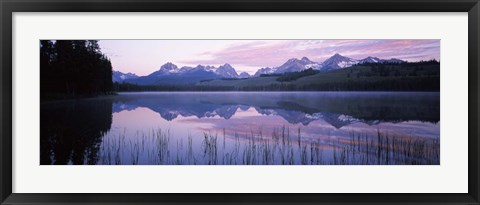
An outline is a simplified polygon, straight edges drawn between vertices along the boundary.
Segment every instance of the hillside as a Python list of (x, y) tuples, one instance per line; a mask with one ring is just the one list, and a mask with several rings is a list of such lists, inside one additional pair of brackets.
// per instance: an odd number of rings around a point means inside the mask
[(195, 86), (205, 89), (250, 90), (317, 90), (321, 91), (360, 90), (383, 90), (412, 91), (416, 90), (421, 91), (438, 91), (440, 87), (440, 64), (435, 61), (430, 62), (406, 63), (365, 63), (342, 69), (327, 71), (306, 70), (301, 72), (289, 73), (282, 75), (263, 75), (259, 77), (244, 79), (217, 79), (200, 82)]

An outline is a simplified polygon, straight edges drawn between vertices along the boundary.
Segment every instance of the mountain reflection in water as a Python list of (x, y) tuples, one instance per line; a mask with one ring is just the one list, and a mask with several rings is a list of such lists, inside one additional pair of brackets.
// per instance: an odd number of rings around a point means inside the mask
[[(102, 98), (53, 103), (45, 103), (41, 105), (41, 164), (439, 164), (440, 103), (439, 93), (416, 92), (154, 92), (150, 93), (121, 93), (117, 96)], [(399, 154), (414, 147), (417, 153), (409, 153), (409, 157)]]

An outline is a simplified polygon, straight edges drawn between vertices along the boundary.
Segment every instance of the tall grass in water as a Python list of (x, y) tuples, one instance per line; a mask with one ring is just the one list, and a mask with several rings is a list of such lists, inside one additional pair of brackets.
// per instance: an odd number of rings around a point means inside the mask
[(389, 135), (377, 130), (376, 135), (370, 135), (352, 132), (348, 138), (323, 139), (302, 137), (300, 128), (292, 133), (288, 127), (280, 127), (272, 130), (270, 134), (266, 135), (262, 131), (245, 134), (234, 133), (228, 136), (225, 129), (221, 135), (205, 133), (199, 138), (190, 135), (185, 138), (175, 138), (169, 130), (153, 130), (149, 133), (139, 133), (125, 141), (125, 132), (121, 134), (115, 139), (109, 138), (102, 143), (98, 164), (137, 164), (192, 165), (199, 164), (212, 165), (329, 165), (434, 165), (440, 163), (440, 143), (438, 139), (427, 138), (412, 136), (399, 136)]
[(217, 136), (207, 135), (209, 134), (204, 133), (204, 139), (202, 143), (203, 153), (203, 155), (209, 165), (216, 164), (217, 164), (218, 160), (217, 153)]

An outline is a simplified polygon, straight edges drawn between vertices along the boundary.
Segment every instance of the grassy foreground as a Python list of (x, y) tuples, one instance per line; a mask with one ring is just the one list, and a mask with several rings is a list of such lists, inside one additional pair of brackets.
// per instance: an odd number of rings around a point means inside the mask
[(261, 133), (252, 133), (248, 135), (240, 135), (226, 136), (225, 131), (220, 136), (204, 133), (201, 139), (190, 136), (183, 138), (175, 138), (169, 130), (153, 130), (149, 133), (138, 133), (134, 140), (126, 139), (125, 134), (112, 138), (105, 139), (100, 148), (98, 164), (116, 165), (125, 164), (135, 165), (139, 164), (158, 165), (440, 165), (440, 140), (413, 136), (392, 136), (385, 134), (378, 130), (375, 136), (354, 133), (348, 138), (324, 139), (314, 139), (301, 137), (300, 129), (292, 132), (289, 128), (282, 127), (274, 130), (267, 137)]

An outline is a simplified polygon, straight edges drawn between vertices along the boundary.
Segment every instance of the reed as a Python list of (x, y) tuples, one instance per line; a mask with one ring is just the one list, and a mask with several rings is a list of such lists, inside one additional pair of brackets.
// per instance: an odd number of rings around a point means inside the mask
[(209, 165), (340, 165), (440, 165), (440, 140), (415, 136), (400, 136), (390, 135), (379, 130), (372, 136), (361, 133), (351, 133), (348, 138), (330, 139), (324, 140), (303, 137), (298, 127), (296, 137), (291, 137), (289, 127), (282, 126), (274, 129), (266, 136), (262, 130), (256, 132), (252, 131), (248, 134), (241, 134), (235, 133), (228, 135), (228, 131), (223, 129), (221, 139), (215, 134), (206, 133), (200, 138), (189, 135), (185, 138), (177, 138), (168, 130), (153, 130), (148, 133), (136, 132), (135, 136), (131, 137), (126, 141), (125, 131), (115, 138), (111, 137), (106, 139), (102, 142), (97, 164), (134, 164), (189, 165), (203, 164)]

